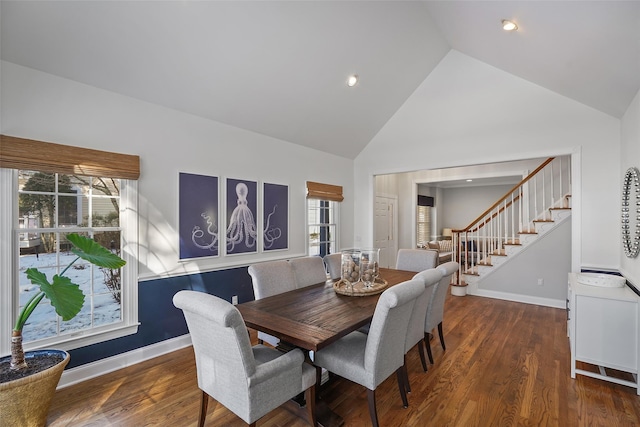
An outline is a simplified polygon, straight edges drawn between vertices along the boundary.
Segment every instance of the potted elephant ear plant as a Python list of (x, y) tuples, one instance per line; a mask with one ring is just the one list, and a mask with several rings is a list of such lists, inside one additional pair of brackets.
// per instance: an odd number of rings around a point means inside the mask
[(33, 311), (44, 298), (48, 299), (58, 315), (65, 321), (73, 319), (82, 309), (85, 297), (80, 287), (65, 276), (68, 269), (80, 258), (98, 267), (113, 269), (118, 269), (125, 265), (125, 261), (92, 239), (72, 232), (65, 237), (72, 245), (71, 252), (78, 256), (58, 274), (53, 276), (51, 281), (36, 268), (28, 268), (25, 273), (32, 284), (39, 287), (39, 291), (24, 305), (17, 318), (13, 328), (11, 342), (11, 355), (0, 359), (0, 426), (45, 426), (52, 398), (63, 371), (69, 360), (69, 353), (61, 350), (36, 350), (25, 353), (22, 344), (22, 331)]

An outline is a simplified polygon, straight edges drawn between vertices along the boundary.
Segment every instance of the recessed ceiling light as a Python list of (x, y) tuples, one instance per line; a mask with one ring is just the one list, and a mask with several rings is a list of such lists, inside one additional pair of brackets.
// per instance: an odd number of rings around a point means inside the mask
[(518, 28), (517, 24), (514, 22), (509, 20), (503, 19), (502, 22), (502, 28), (506, 31), (516, 31)]
[(347, 84), (349, 87), (353, 87), (357, 84), (359, 79), (358, 75), (354, 74), (352, 75), (350, 75), (347, 80)]
[(467, 179), (466, 182), (471, 182), (474, 180), (470, 179)]

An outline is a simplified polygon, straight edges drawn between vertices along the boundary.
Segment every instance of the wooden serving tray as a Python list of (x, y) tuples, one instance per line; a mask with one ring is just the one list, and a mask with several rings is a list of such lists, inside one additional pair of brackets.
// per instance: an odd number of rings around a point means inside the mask
[(388, 286), (387, 281), (379, 277), (369, 288), (365, 288), (364, 284), (361, 280), (352, 285), (345, 282), (341, 279), (333, 283), (334, 291), (339, 294), (347, 296), (366, 296), (375, 295), (383, 292)]

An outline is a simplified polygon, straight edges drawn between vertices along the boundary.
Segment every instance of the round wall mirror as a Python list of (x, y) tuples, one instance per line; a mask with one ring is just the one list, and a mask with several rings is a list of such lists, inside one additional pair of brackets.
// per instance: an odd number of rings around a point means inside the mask
[(622, 196), (621, 227), (623, 248), (626, 256), (630, 258), (634, 258), (638, 255), (640, 248), (640, 172), (638, 168), (632, 167), (627, 170), (623, 181)]

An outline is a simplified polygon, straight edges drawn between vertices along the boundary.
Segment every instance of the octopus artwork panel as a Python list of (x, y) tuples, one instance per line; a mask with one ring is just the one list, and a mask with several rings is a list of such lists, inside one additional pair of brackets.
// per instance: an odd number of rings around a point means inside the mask
[(219, 256), (219, 190), (218, 177), (186, 173), (179, 173), (179, 259), (186, 259), (215, 256)]
[(281, 250), (288, 249), (288, 204), (289, 198), (287, 185), (264, 183), (263, 186), (263, 245), (264, 251)]
[(230, 255), (256, 252), (258, 235), (257, 226), (257, 182), (251, 181), (227, 178), (226, 185), (226, 253)]

